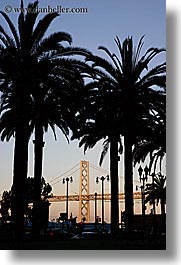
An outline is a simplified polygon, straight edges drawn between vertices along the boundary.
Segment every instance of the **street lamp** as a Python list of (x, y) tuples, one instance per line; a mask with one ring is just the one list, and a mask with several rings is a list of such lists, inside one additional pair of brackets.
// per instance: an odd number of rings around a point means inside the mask
[(102, 227), (104, 231), (104, 182), (105, 180), (109, 181), (109, 175), (105, 176), (107, 177), (101, 176), (103, 177), (96, 177), (96, 182), (98, 185), (99, 181), (100, 179), (102, 182)]
[(95, 229), (97, 229), (97, 194), (95, 191)]
[[(138, 167), (139, 179), (140, 177), (140, 182), (142, 182), (142, 185), (140, 186), (141, 190), (142, 198), (142, 210), (143, 224), (143, 228), (145, 231), (145, 181), (149, 180), (148, 179), (148, 176), (149, 170), (147, 166), (147, 164), (144, 169), (141, 166), (141, 164), (139, 168)], [(136, 186), (136, 190), (138, 190), (138, 186)]]
[(156, 221), (155, 223), (156, 219), (155, 221), (156, 214), (155, 203), (155, 182), (154, 184), (155, 178), (155, 173), (152, 173), (151, 177), (152, 175), (152, 183), (153, 197), (153, 233), (155, 233), (155, 227)]
[(69, 179), (69, 177), (65, 178), (67, 179), (63, 178), (63, 181), (62, 181), (64, 185), (66, 180), (67, 183), (66, 192), (66, 216), (68, 221), (68, 182), (70, 181), (72, 184), (73, 180), (72, 175)]

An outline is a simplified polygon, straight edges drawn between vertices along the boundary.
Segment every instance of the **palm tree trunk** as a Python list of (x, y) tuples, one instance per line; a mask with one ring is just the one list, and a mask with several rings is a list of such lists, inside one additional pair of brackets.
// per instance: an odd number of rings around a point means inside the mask
[(126, 232), (131, 233), (133, 230), (133, 173), (132, 154), (132, 140), (128, 133), (127, 135), (124, 136), (124, 146), (125, 150), (124, 154), (124, 158), (125, 184), (125, 226)]
[(12, 216), (13, 216), (15, 228), (15, 238), (17, 242), (21, 242), (23, 238), (24, 230), (24, 217), (25, 195), (26, 185), (27, 175), (28, 153), (28, 147), (29, 137), (28, 128), (28, 124), (19, 126), (16, 129), (15, 141), (14, 156), (14, 167), (13, 171), (14, 171), (12, 191), (13, 193)]
[(119, 217), (118, 198), (118, 144), (116, 138), (112, 138), (110, 144), (110, 170), (111, 188), (111, 232), (113, 236), (113, 237), (117, 234), (119, 227)]
[(41, 188), (42, 170), (43, 150), (44, 143), (43, 140), (43, 128), (41, 124), (37, 122), (35, 126), (35, 142), (34, 140), (35, 147), (34, 151), (35, 155), (34, 162), (34, 193), (33, 212), (33, 232), (34, 236), (39, 236), (40, 234), (40, 230), (41, 226), (40, 221), (41, 213), (40, 208), (41, 210), (40, 202), (41, 204)]
[(162, 221), (161, 219), (162, 224), (161, 225), (162, 227), (161, 228), (162, 232), (166, 232), (166, 223), (165, 208), (165, 202), (164, 198), (161, 198), (161, 217)]

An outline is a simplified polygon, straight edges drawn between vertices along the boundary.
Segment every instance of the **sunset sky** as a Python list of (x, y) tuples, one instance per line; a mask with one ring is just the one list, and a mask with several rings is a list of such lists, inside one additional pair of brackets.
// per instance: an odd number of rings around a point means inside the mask
[[(143, 51), (151, 47), (166, 48), (166, 17), (165, 0), (154, 0), (150, 1), (140, 0), (107, 0), (103, 1), (91, 0), (40, 0), (40, 7), (45, 7), (50, 6), (53, 8), (60, 4), (62, 7), (77, 8), (87, 8), (88, 12), (84, 14), (61, 14), (52, 24), (50, 28), (49, 33), (57, 31), (64, 31), (70, 33), (73, 39), (73, 46), (85, 47), (97, 55), (104, 56), (103, 52), (97, 50), (98, 46), (103, 45), (116, 53), (116, 47), (114, 39), (117, 35), (122, 41), (128, 36), (133, 36), (135, 44), (136, 45), (141, 36), (145, 35)], [(58, 141), (54, 141), (52, 132), (50, 130), (45, 136), (45, 141), (43, 171), (43, 175), (47, 182), (50, 182), (78, 163), (82, 160), (89, 160), (91, 164), (98, 166), (99, 159), (102, 148), (101, 143), (96, 145), (95, 149), (88, 151), (84, 156), (83, 148), (78, 148), (78, 141), (67, 143), (65, 138), (57, 128)], [(0, 142), (0, 195), (5, 190), (9, 190), (12, 184), (13, 147), (14, 139), (9, 142)], [(13, 12), (13, 8), (18, 7), (20, 1), (14, 0), (0, 0), (0, 10), (4, 10), (7, 5), (12, 7), (12, 11), (8, 14), (16, 26), (17, 22), (18, 13)], [(32, 136), (29, 147), (29, 167), (28, 176), (33, 176), (33, 151)], [(70, 188), (71, 193), (75, 193), (79, 191), (79, 171), (73, 175), (74, 181)], [(93, 193), (96, 188), (99, 193), (101, 190), (101, 185), (95, 184), (95, 175), (97, 176), (98, 172), (92, 172), (93, 176), (90, 176), (90, 189)], [(65, 194), (65, 185), (60, 182), (53, 186), (53, 194)], [(63, 211), (66, 206), (58, 203), (51, 212), (51, 216), (56, 216), (58, 212)], [(109, 170), (109, 156), (107, 156), (102, 166), (105, 170)], [(119, 168), (119, 177), (123, 176), (122, 158), (121, 157)], [(161, 56), (153, 63), (157, 64), (163, 61), (164, 57)], [(122, 178), (120, 178), (120, 190), (123, 191), (123, 187)], [(0, 24), (5, 25), (2, 17), (0, 17)], [(109, 191), (109, 184), (106, 184), (105, 189)], [(25, 0), (25, 7), (29, 1)], [(136, 172), (135, 179), (138, 179)]]

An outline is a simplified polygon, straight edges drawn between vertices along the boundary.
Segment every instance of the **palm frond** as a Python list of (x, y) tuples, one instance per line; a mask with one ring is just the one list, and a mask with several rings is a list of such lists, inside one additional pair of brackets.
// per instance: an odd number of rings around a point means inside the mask
[(58, 15), (57, 13), (49, 13), (40, 20), (39, 21), (35, 29), (34, 30), (33, 34), (32, 32), (31, 44), (30, 46), (32, 49), (37, 46), (40, 41), (41, 41), (45, 34), (48, 28), (52, 22)]
[[(18, 29), (19, 31), (20, 45), (22, 49), (25, 45), (25, 19), (24, 12), (22, 11), (21, 12), (18, 18)], [(24, 4), (22, 0), (21, 1), (21, 9), (23, 10), (24, 6)]]
[(63, 51), (63, 46), (60, 45), (60, 42), (68, 42), (70, 45), (72, 42), (72, 38), (70, 34), (63, 32), (58, 32), (51, 34), (51, 35), (44, 39), (35, 47), (33, 47), (32, 53), (36, 56), (38, 56), (43, 53), (45, 52), (49, 52), (49, 51), (53, 50), (57, 51), (58, 49), (60, 52), (61, 48)]
[[(92, 62), (92, 67), (95, 68), (98, 74), (98, 75), (107, 76), (107, 77), (115, 80), (118, 81), (120, 77), (119, 73), (113, 66), (110, 62), (105, 59), (102, 58), (98, 56), (88, 56), (86, 60)], [(100, 72), (98, 72), (99, 70), (100, 68)]]
[(119, 65), (115, 59), (115, 54), (112, 54), (107, 48), (103, 46), (99, 46), (98, 48), (99, 50), (103, 50), (110, 58), (114, 64), (114, 65), (118, 72), (120, 72), (120, 68), (121, 64), (119, 59), (117, 58), (119, 62)]
[(35, 1), (34, 3), (29, 3), (27, 8), (28, 10), (28, 11), (25, 16), (24, 24), (26, 29), (26, 44), (29, 45), (31, 40), (31, 35), (32, 37), (33, 30), (38, 14), (38, 12), (36, 12), (36, 9), (38, 6), (39, 1)]
[(99, 162), (99, 166), (101, 166), (104, 159), (108, 151), (109, 147), (110, 144), (108, 139), (106, 139), (103, 143), (103, 152), (102, 150)]
[[(7, 23), (11, 31), (13, 36), (16, 43), (16, 46), (19, 50), (20, 46), (20, 42), (19, 39), (18, 34), (12, 22), (6, 13), (2, 11), (0, 11), (0, 14), (3, 16)], [(4, 33), (5, 35), (5, 32)]]
[(64, 47), (63, 51), (61, 48), (59, 52), (58, 50), (57, 53), (55, 56), (71, 56), (75, 55), (82, 56), (87, 57), (85, 56), (90, 56), (92, 53), (88, 50), (84, 48), (74, 47)]
[(133, 63), (134, 67), (134, 70), (139, 60), (142, 48), (144, 44), (143, 40), (145, 36), (144, 35), (140, 38), (137, 48), (135, 48), (136, 50), (134, 57)]
[(15, 47), (15, 43), (13, 39), (13, 38), (10, 37), (4, 30), (0, 24), (0, 32), (1, 40), (7, 49), (8, 45), (9, 46)]

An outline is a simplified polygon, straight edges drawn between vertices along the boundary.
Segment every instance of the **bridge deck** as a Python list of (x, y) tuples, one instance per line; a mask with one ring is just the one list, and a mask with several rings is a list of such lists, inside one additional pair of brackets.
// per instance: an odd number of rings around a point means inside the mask
[[(90, 201), (95, 200), (95, 194), (81, 195), (76, 194), (74, 195), (69, 195), (68, 198), (69, 201)], [(56, 195), (50, 198), (49, 197), (49, 202), (56, 202), (65, 201), (67, 200), (67, 196), (65, 195)], [(133, 194), (133, 198), (136, 199), (141, 199), (141, 192), (134, 192)], [(104, 200), (111, 200), (111, 194), (109, 193), (105, 193), (104, 196)], [(124, 200), (125, 198), (125, 197), (124, 193), (119, 193), (118, 196), (119, 200)], [(97, 200), (102, 200), (102, 194), (97, 194)]]

